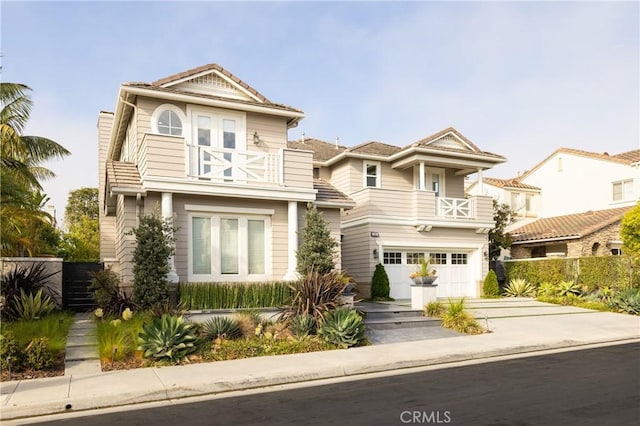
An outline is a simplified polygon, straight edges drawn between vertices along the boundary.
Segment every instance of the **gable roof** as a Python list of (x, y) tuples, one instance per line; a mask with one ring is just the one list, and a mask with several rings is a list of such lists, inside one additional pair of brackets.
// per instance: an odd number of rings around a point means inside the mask
[(535, 186), (526, 184), (521, 182), (518, 178), (507, 179), (503, 179), (487, 177), (483, 177), (483, 183), (491, 185), (501, 188), (512, 188), (519, 189), (536, 190), (540, 190), (540, 188)]
[(343, 146), (334, 144), (313, 138), (305, 138), (293, 141), (288, 141), (288, 147), (291, 149), (312, 151), (314, 153), (313, 157), (314, 161), (325, 161), (330, 159), (348, 149)]
[(620, 221), (625, 212), (633, 207), (624, 207), (620, 208), (595, 211), (591, 211), (580, 213), (539, 219), (533, 222), (524, 225), (509, 232), (514, 244), (539, 241), (581, 238), (591, 234), (607, 226)]
[(503, 156), (486, 151), (482, 151), (472, 142), (456, 129), (451, 126), (443, 130), (426, 137), (402, 149), (404, 150), (411, 148), (425, 148), (447, 152), (452, 152), (468, 154), (470, 153), (478, 155), (497, 159), (506, 160)]
[(561, 153), (599, 160), (614, 162), (621, 164), (625, 164), (629, 165), (636, 161), (640, 161), (640, 150), (635, 150), (626, 152), (616, 155), (610, 155), (606, 152), (602, 153), (597, 153), (571, 148), (561, 147), (556, 150), (529, 170), (525, 171), (521, 177), (522, 179), (532, 174), (536, 170), (538, 169), (549, 160), (556, 155)]
[(380, 156), (389, 156), (394, 154), (402, 150), (402, 148), (380, 142), (374, 141), (369, 141), (347, 149), (349, 152), (365, 154), (370, 154)]

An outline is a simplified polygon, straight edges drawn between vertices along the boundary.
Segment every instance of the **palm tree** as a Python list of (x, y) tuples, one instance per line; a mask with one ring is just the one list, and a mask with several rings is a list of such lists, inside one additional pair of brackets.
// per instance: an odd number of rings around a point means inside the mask
[(31, 113), (32, 101), (27, 91), (31, 90), (28, 86), (16, 83), (0, 83), (0, 169), (0, 224), (1, 252), (3, 256), (28, 255), (38, 254), (38, 231), (44, 223), (50, 223), (51, 217), (42, 210), (44, 195), (39, 192), (42, 188), (40, 180), (55, 177), (54, 173), (40, 164), (46, 161), (64, 157), (70, 152), (57, 143), (45, 137), (23, 135), (23, 131)]

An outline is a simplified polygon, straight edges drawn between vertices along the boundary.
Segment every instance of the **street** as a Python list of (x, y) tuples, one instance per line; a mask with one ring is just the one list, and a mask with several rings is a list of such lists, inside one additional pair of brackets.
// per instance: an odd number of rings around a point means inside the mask
[(280, 391), (267, 392), (240, 397), (221, 398), (197, 402), (64, 419), (45, 423), (67, 425), (105, 425), (124, 424), (128, 426), (153, 424), (212, 425), (321, 425), (337, 424), (368, 425), (436, 424), (473, 425), (640, 425), (640, 344), (629, 344), (531, 357), (416, 373)]

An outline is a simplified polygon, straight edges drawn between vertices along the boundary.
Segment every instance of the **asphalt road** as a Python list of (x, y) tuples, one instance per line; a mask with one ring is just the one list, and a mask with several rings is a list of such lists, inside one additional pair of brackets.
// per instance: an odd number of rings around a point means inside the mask
[(640, 343), (576, 351), (386, 377), (219, 399), (59, 420), (45, 424), (82, 425), (285, 425), (391, 425), (414, 424), (489, 425), (640, 425)]

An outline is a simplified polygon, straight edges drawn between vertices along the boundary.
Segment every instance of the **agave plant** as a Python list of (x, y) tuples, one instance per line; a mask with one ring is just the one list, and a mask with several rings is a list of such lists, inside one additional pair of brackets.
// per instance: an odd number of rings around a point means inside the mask
[(618, 311), (634, 315), (640, 315), (640, 289), (636, 288), (631, 288), (620, 292), (612, 299), (612, 303)]
[(328, 342), (344, 348), (346, 348), (357, 345), (365, 340), (365, 327), (362, 317), (357, 311), (346, 308), (337, 308), (334, 310), (327, 312), (324, 316), (320, 326), (317, 331), (318, 335)]
[(161, 318), (156, 317), (149, 323), (143, 325), (143, 332), (139, 334), (139, 343), (138, 350), (143, 351), (143, 356), (159, 359), (167, 359), (173, 362), (177, 362), (186, 358), (186, 356), (196, 350), (194, 343), (197, 337), (193, 334), (193, 324), (185, 322), (184, 317), (164, 314)]
[(511, 280), (504, 290), (504, 295), (510, 297), (531, 297), (535, 295), (535, 287), (524, 279), (520, 278), (516, 278)]
[(538, 287), (537, 291), (537, 295), (540, 296), (556, 296), (557, 294), (557, 290), (556, 286), (549, 282), (544, 282)]
[(304, 315), (299, 315), (292, 318), (289, 325), (291, 331), (295, 336), (299, 338), (303, 338), (309, 335), (316, 334), (317, 324), (314, 318), (310, 315), (302, 314)]
[(235, 319), (223, 316), (217, 316), (209, 319), (202, 326), (202, 335), (205, 339), (212, 340), (221, 337), (229, 339), (234, 339), (240, 337), (242, 334), (238, 321)]
[(43, 295), (42, 289), (38, 290), (35, 294), (26, 293), (22, 288), (20, 290), (19, 296), (14, 298), (12, 305), (10, 306), (10, 310), (13, 315), (13, 317), (24, 320), (33, 320), (49, 314), (57, 308), (56, 303), (47, 295)]
[(571, 280), (569, 281), (560, 281), (557, 286), (557, 295), (563, 297), (569, 296), (571, 294), (578, 297), (581, 293), (580, 287), (575, 281)]

